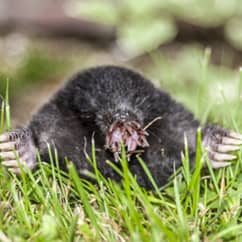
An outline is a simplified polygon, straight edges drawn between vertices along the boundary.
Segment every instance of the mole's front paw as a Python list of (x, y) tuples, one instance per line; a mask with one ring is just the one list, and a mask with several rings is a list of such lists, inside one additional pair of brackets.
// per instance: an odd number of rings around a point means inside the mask
[(6, 133), (0, 135), (0, 156), (2, 160), (2, 165), (3, 165), (8, 168), (8, 170), (17, 174), (21, 173), (20, 172), (20, 168), (19, 165), (20, 163), (25, 171), (26, 167), (27, 167), (32, 170), (36, 165), (36, 150), (32, 140), (31, 134), (30, 130), (26, 129), (19, 129), (14, 131)]
[(242, 135), (226, 129), (217, 127), (208, 127), (204, 129), (203, 145), (208, 152), (208, 157), (211, 163), (211, 166), (216, 169), (217, 168), (225, 167), (231, 164), (231, 162), (229, 161), (236, 159), (236, 155), (231, 154), (230, 152), (235, 151), (240, 149), (242, 144)]

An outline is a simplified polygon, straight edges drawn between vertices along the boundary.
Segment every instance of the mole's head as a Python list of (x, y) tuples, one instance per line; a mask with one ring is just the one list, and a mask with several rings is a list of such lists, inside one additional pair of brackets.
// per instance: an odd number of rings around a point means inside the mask
[(128, 158), (134, 153), (138, 153), (142, 152), (142, 148), (149, 146), (148, 141), (147, 143), (146, 137), (148, 134), (142, 126), (142, 122), (140, 118), (137, 117), (140, 116), (133, 113), (135, 112), (124, 110), (115, 110), (117, 111), (108, 112), (108, 111), (103, 114), (98, 115), (98, 123), (102, 130), (105, 135), (105, 148), (111, 151), (114, 155), (116, 161), (118, 160), (121, 152), (122, 143), (126, 149), (126, 153)]

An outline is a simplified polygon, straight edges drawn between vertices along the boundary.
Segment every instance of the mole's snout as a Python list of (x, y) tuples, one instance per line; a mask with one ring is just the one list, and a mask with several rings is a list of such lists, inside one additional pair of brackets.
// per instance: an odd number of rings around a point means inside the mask
[(148, 147), (149, 145), (146, 136), (148, 136), (148, 134), (141, 126), (138, 122), (134, 121), (128, 121), (127, 122), (125, 118), (114, 122), (110, 127), (106, 136), (106, 142), (105, 147), (114, 153), (115, 160), (117, 161), (119, 158), (119, 154), (121, 153), (121, 149), (122, 145), (122, 143), (126, 149), (127, 147), (127, 155), (128, 159), (133, 153), (139, 153), (143, 151), (141, 150), (137, 150), (138, 147), (143, 148)]

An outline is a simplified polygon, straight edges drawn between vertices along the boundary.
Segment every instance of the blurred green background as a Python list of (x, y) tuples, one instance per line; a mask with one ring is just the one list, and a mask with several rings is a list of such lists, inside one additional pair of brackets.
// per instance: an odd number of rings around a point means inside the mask
[[(17, 0), (0, 0), (0, 94), (4, 96), (6, 79), (9, 79), (13, 124), (14, 126), (24, 124), (42, 103), (47, 101), (49, 96), (58, 89), (62, 82), (74, 73), (86, 67), (104, 64), (114, 64), (123, 65), (134, 68), (153, 80), (156, 85), (170, 92), (174, 98), (183, 103), (203, 122), (209, 121), (218, 122), (226, 126), (233, 126), (233, 119), (241, 119), (241, 90), (239, 69), (242, 58), (242, 0), (149, 0), (121, 0), (84, 1), (78, 0), (42, 1), (37, 4), (30, 4), (30, 0), (22, 0), (20, 9)], [(228, 108), (232, 104), (234, 109)]]

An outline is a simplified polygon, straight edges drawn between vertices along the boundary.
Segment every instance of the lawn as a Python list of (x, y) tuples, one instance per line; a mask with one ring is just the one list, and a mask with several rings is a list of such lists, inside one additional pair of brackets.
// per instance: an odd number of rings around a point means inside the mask
[[(241, 151), (237, 152), (239, 158), (229, 167), (215, 171), (211, 169), (207, 160), (206, 153), (202, 151), (199, 131), (196, 139), (198, 143), (195, 169), (191, 169), (186, 145), (183, 156), (183, 167), (171, 178), (166, 186), (162, 188), (157, 187), (145, 165), (145, 161), (139, 160), (154, 186), (154, 191), (147, 191), (139, 187), (134, 176), (130, 173), (124, 151), (121, 158), (122, 169), (118, 169), (111, 161), (110, 166), (123, 176), (123, 181), (118, 184), (102, 176), (96, 168), (95, 153), (95, 145), (93, 145), (93, 151), (90, 155), (90, 161), (94, 168), (93, 177), (97, 184), (79, 178), (72, 164), (68, 163), (68, 174), (58, 170), (58, 151), (50, 150), (50, 164), (42, 163), (39, 158), (39, 168), (34, 172), (23, 173), (18, 177), (9, 173), (0, 165), (0, 241), (6, 242), (11, 241), (242, 241), (242, 208), (241, 204), (242, 184), (242, 166)], [(211, 50), (194, 47), (189, 47), (182, 50), (177, 58), (171, 59), (164, 54), (149, 54), (147, 64), (141, 68), (146, 75), (154, 80), (155, 84), (167, 90), (181, 102), (194, 112), (201, 122), (217, 122), (222, 125), (237, 131), (242, 131), (241, 92), (242, 73), (223, 66), (216, 66), (210, 63)], [(0, 133), (10, 128), (11, 118), (7, 91), (1, 108)], [(208, 163), (208, 169), (202, 169), (204, 163)]]

